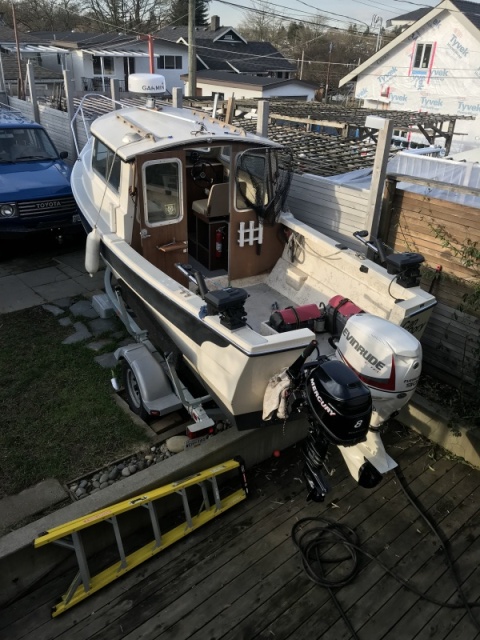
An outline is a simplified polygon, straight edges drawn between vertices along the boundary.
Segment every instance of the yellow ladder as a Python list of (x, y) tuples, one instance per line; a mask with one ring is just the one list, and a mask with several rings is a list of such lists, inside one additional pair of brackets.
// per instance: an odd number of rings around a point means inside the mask
[[(78, 572), (67, 591), (52, 611), (52, 618), (57, 616), (172, 544), (243, 500), (249, 495), (244, 463), (240, 458), (236, 458), (144, 494), (97, 511), (54, 528), (35, 539), (34, 546), (38, 548), (49, 543), (53, 543), (74, 551), (78, 565)], [(112, 525), (119, 554), (120, 560), (95, 576), (91, 576), (81, 535), (82, 531), (101, 522), (106, 522)], [(117, 516), (140, 507), (148, 509), (154, 536), (153, 541), (126, 556)], [(185, 522), (165, 533), (161, 532), (155, 501), (173, 494), (179, 494), (182, 500)], [(222, 499), (217, 482), (217, 476), (239, 469), (240, 488)], [(201, 489), (202, 503), (198, 514), (192, 517), (186, 489), (195, 485)], [(212, 505), (206, 488), (211, 485), (213, 500)]]

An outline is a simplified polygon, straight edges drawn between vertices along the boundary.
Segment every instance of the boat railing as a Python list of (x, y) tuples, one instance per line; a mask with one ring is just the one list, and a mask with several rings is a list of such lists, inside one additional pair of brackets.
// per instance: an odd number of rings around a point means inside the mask
[(82, 98), (73, 116), (70, 124), (77, 155), (81, 154), (79, 142), (80, 132), (77, 126), (77, 120), (81, 122), (81, 128), (87, 140), (90, 138), (90, 124), (98, 116), (113, 110), (129, 106), (128, 104), (114, 99), (114, 98), (96, 93), (86, 93)]

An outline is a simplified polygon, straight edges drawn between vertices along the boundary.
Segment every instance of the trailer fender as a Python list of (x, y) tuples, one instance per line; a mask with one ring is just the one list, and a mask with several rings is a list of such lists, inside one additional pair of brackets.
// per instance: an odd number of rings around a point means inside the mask
[(172, 387), (167, 375), (159, 363), (145, 346), (141, 344), (132, 344), (120, 348), (116, 350), (114, 355), (118, 361), (124, 360), (128, 362), (135, 375), (143, 401), (147, 404), (151, 403), (160, 398), (172, 394)]

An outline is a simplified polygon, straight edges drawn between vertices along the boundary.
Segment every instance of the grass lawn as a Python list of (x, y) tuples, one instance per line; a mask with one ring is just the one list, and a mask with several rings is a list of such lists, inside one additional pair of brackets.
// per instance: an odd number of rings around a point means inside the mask
[(110, 383), (111, 371), (103, 369), (94, 360), (95, 353), (83, 344), (63, 345), (62, 340), (72, 333), (72, 329), (60, 326), (57, 319), (41, 307), (0, 315), (0, 497), (17, 493), (43, 479), (52, 477), (64, 482), (91, 471), (138, 448), (146, 439), (145, 433), (115, 404)]

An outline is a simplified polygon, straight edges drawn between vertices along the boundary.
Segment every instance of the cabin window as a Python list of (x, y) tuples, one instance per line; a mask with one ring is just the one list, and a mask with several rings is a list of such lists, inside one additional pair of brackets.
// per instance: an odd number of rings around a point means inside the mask
[(182, 166), (179, 160), (150, 161), (143, 165), (144, 179), (145, 218), (147, 225), (152, 226), (176, 223), (182, 219), (181, 182), (181, 170)]
[(433, 45), (431, 44), (417, 44), (414, 57), (413, 69), (428, 69), (430, 65), (432, 55)]
[(243, 152), (237, 159), (236, 208), (239, 210), (252, 208), (250, 203), (264, 203), (267, 196), (266, 191), (266, 157), (263, 150)]
[(115, 190), (119, 191), (120, 180), (121, 160), (112, 150), (106, 147), (103, 143), (95, 139), (92, 157), (92, 169)]

